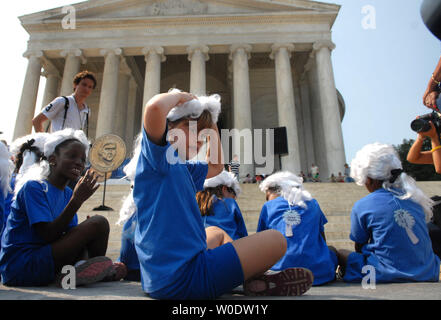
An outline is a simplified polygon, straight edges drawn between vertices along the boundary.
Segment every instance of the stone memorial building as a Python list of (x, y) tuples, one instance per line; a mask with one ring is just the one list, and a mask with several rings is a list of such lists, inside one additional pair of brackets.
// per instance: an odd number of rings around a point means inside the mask
[[(200, 95), (218, 93), (222, 99), (222, 112), (219, 122), (220, 129), (253, 129), (286, 128), (288, 154), (274, 156), (275, 169), (289, 170), (297, 174), (302, 170), (306, 173), (313, 162), (319, 166), (322, 178), (338, 173), (346, 162), (341, 125), (345, 110), (345, 104), (335, 85), (331, 54), (334, 47), (331, 30), (341, 6), (305, 0), (90, 0), (68, 6), (21, 16), (20, 21), (30, 36), (27, 50), (24, 54), (28, 61), (14, 134), (14, 139), (32, 131), (31, 121), (35, 113), (57, 96), (71, 94), (73, 75), (82, 70), (89, 70), (97, 74), (98, 86), (87, 102), (91, 110), (88, 138), (92, 140), (104, 134), (112, 133), (122, 137), (130, 151), (135, 135), (140, 132), (143, 105), (154, 95), (174, 87)], [(41, 76), (47, 77), (42, 106), (35, 106)], [(255, 172), (255, 164), (243, 164), (241, 168), (241, 176)]]

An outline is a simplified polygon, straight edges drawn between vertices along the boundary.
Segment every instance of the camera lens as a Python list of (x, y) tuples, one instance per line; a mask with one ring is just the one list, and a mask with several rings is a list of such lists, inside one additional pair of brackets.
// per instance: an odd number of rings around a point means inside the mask
[(430, 130), (431, 128), (429, 121), (421, 119), (416, 119), (411, 122), (411, 129), (416, 132), (418, 133), (422, 132), (426, 132)]

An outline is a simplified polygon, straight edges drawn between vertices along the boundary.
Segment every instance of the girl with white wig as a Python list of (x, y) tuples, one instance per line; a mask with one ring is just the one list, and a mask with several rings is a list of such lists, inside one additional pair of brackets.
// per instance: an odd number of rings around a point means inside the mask
[(13, 164), (11, 160), (10, 161), (11, 156), (9, 151), (7, 147), (4, 143), (0, 142), (0, 241), (1, 243), (1, 238), (4, 227), (8, 213), (5, 209), (5, 201), (7, 197), (9, 192), (11, 191), (10, 186), (10, 181), (13, 169)]
[(211, 249), (240, 238), (248, 236), (245, 223), (239, 207), (235, 199), (240, 193), (240, 186), (234, 174), (223, 170), (218, 176), (205, 180), (204, 185), (204, 190), (196, 193), (196, 199), (202, 215), (207, 237), (207, 247)]
[(23, 176), (27, 170), (35, 164), (40, 162), (43, 158), (43, 150), (45, 141), (50, 134), (48, 133), (35, 133), (22, 137), (18, 138), (13, 142), (11, 143), (10, 150), (14, 163), (15, 167), (10, 180), (10, 188), (11, 190), (8, 194), (5, 200), (5, 223), (10, 212), (11, 206), (14, 196), (15, 187), (17, 183)]
[(16, 198), (13, 204), (4, 234), (0, 254), (0, 270), (3, 284), (10, 286), (33, 286), (48, 285), (56, 279), (61, 282), (61, 269), (66, 265), (76, 265), (76, 285), (82, 285), (101, 280), (108, 276), (110, 281), (116, 274), (116, 269), (110, 259), (104, 256), (106, 252), (109, 232), (109, 225), (105, 218), (96, 215), (79, 224), (76, 213), (84, 202), (98, 189), (97, 176), (90, 170), (81, 178), (73, 191), (67, 185), (69, 181), (79, 177), (85, 166), (89, 144), (83, 132), (66, 129), (51, 134), (43, 145), (44, 160), (28, 169), (20, 181), (21, 185), (16, 190)]
[(430, 212), (433, 201), (425, 195), (416, 185), (413, 179), (403, 172), (402, 165), (393, 146), (379, 143), (374, 143), (365, 146), (357, 153), (351, 164), (351, 175), (358, 185), (366, 187), (370, 194), (355, 203), (351, 213), (351, 228), (350, 239), (355, 242), (355, 252), (340, 249), (339, 254), (341, 270), (345, 281), (352, 282), (360, 282), (364, 276), (362, 269), (366, 264), (375, 267), (377, 282), (398, 282), (439, 281), (440, 260), (433, 251), (425, 221)]
[(131, 189), (129, 193), (123, 201), (123, 204), (120, 210), (120, 217), (116, 225), (124, 224), (121, 237), (121, 243), (120, 254), (118, 261), (126, 265), (127, 269), (127, 276), (123, 279), (130, 281), (140, 281), (140, 266), (134, 243), (134, 237), (136, 225), (136, 206), (133, 197), (133, 189), (137, 163), (138, 161), (141, 150), (141, 140), (142, 136), (140, 133), (135, 140), (133, 156), (129, 162), (124, 168), (125, 178), (131, 182)]
[(303, 189), (303, 179), (290, 172), (276, 172), (264, 180), (259, 187), (265, 193), (267, 202), (262, 207), (258, 223), (257, 232), (270, 229), (279, 230), (285, 237), (289, 246), (286, 253), (270, 270), (277, 271), (292, 267), (302, 267), (311, 270), (314, 276), (313, 285), (321, 285), (334, 280), (338, 262), (335, 248), (327, 246), (324, 229), (327, 220), (318, 203), (309, 192)]
[[(275, 294), (301, 294), (310, 288), (304, 284), (309, 273), (301, 271), (290, 270), (265, 278), (259, 276), (280, 259), (286, 249), (286, 241), (279, 232), (271, 230), (233, 241), (212, 249), (207, 249), (206, 234), (201, 215), (195, 196), (198, 191), (202, 191), (205, 180), (216, 176), (224, 170), (221, 142), (216, 123), (220, 110), (220, 97), (216, 95), (205, 97), (196, 97), (189, 93), (174, 90), (167, 93), (156, 95), (147, 103), (143, 117), (143, 125), (140, 155), (137, 164), (133, 195), (137, 210), (135, 237), (135, 247), (140, 263), (142, 289), (155, 299), (213, 299), (232, 290), (245, 281), (244, 288), (247, 293), (264, 295)], [(202, 129), (209, 129), (210, 133), (207, 138), (207, 162), (191, 161), (198, 152), (203, 142), (195, 137), (203, 134)], [(168, 130), (173, 130), (176, 135), (172, 138)], [(173, 161), (178, 158), (183, 161)]]

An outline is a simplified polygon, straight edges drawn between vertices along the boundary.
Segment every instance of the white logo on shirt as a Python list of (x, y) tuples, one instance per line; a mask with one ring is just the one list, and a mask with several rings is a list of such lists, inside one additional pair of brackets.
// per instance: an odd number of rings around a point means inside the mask
[(294, 225), (295, 226), (299, 225), (301, 222), (301, 218), (300, 214), (296, 211), (290, 209), (283, 214), (283, 218), (286, 225), (285, 233), (286, 237), (292, 237), (293, 235), (292, 229)]
[(415, 245), (419, 242), (419, 240), (416, 236), (412, 230), (415, 224), (415, 220), (413, 216), (407, 211), (403, 209), (400, 209), (395, 211), (394, 217), (396, 222), (400, 227), (404, 228), (412, 243)]

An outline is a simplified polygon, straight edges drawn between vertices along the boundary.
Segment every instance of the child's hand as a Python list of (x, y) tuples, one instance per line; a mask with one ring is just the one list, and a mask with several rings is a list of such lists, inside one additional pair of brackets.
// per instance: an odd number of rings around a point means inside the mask
[(187, 102), (198, 98), (194, 95), (190, 93), (186, 92), (178, 92), (176, 93), (172, 93), (178, 95), (178, 99), (179, 99), (177, 104), (175, 105), (178, 106), (179, 106)]
[(92, 196), (99, 187), (99, 183), (98, 185), (97, 182), (98, 177), (93, 171), (89, 169), (84, 176), (80, 178), (74, 189), (72, 198), (73, 198), (78, 201), (78, 202), (83, 203)]

